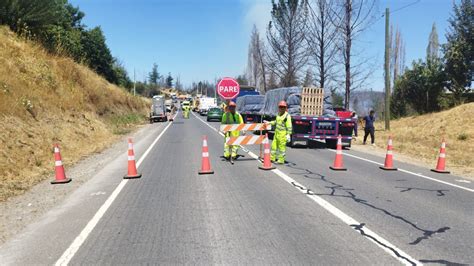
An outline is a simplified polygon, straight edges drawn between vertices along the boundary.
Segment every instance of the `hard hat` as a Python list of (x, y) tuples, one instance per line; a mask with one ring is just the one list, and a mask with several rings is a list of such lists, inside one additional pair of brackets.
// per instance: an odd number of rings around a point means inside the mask
[(228, 106), (231, 107), (236, 107), (236, 103), (232, 101), (230, 101)]
[(285, 101), (281, 101), (278, 103), (278, 107), (287, 107), (287, 103)]

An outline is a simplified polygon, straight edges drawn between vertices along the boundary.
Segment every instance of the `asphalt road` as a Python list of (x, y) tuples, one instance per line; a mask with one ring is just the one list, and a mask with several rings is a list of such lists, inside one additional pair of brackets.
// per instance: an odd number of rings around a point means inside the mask
[[(259, 152), (257, 147), (248, 147), (253, 153), (240, 152), (243, 156), (232, 165), (220, 158), (223, 148), (223, 138), (212, 128), (218, 128), (218, 123), (207, 124), (195, 116), (183, 120), (179, 114), (175, 122), (150, 125), (142, 136), (136, 137), (136, 158), (141, 158), (139, 170), (144, 176), (140, 179), (123, 182), (122, 177), (126, 170), (126, 158), (117, 158), (77, 191), (62, 205), (58, 206), (15, 238), (0, 248), (0, 264), (95, 264), (315, 264), (333, 265), (348, 264), (364, 265), (433, 263), (440, 264), (474, 264), (474, 209), (472, 184), (456, 183), (460, 177), (438, 175), (416, 166), (395, 163), (406, 171), (386, 172), (370, 161), (383, 162), (382, 158), (348, 150), (344, 159), (348, 172), (335, 172), (328, 169), (334, 157), (334, 152), (320, 147), (310, 149), (288, 148), (287, 164), (273, 171), (262, 171), (257, 168), (260, 163), (252, 157)], [(207, 135), (213, 175), (198, 175), (201, 161), (202, 135)], [(433, 178), (447, 183), (437, 182), (424, 177)]]

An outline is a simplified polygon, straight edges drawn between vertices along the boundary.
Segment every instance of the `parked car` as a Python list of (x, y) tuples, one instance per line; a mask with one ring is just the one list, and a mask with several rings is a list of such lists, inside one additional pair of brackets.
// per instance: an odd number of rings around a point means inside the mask
[(207, 115), (207, 121), (215, 120), (220, 121), (221, 121), (223, 114), (223, 110), (221, 108), (217, 107), (213, 107), (209, 109)]

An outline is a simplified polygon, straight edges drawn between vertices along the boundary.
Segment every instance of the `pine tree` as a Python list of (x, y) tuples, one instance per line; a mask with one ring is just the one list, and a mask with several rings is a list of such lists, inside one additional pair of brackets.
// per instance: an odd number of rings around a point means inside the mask
[(439, 59), (439, 41), (438, 34), (436, 29), (436, 25), (437, 24), (433, 23), (431, 32), (429, 36), (429, 42), (427, 48), (427, 54), (426, 59), (427, 57), (427, 63), (429, 64)]
[(170, 72), (169, 73), (166, 79), (166, 84), (167, 88), (172, 88), (173, 86), (173, 82), (174, 78), (172, 76)]
[(453, 4), (453, 14), (449, 20), (450, 28), (446, 35), (447, 42), (443, 47), (445, 58), (445, 71), (448, 77), (448, 89), (453, 92), (455, 98), (456, 104), (463, 103), (463, 93), (470, 91), (470, 89), (474, 76), (474, 0), (461, 0), (461, 5)]
[(155, 63), (154, 63), (151, 71), (148, 76), (149, 83), (156, 86), (160, 80), (161, 78), (161, 76), (158, 71), (158, 65)]

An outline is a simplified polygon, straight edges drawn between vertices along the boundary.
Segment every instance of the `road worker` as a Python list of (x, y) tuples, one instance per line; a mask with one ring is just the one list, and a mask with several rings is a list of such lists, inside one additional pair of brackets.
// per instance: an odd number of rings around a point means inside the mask
[(182, 109), (183, 111), (183, 117), (185, 118), (189, 118), (189, 109), (190, 109), (189, 105), (183, 105)]
[[(227, 109), (226, 111), (223, 115), (221, 120), (221, 124), (241, 124), (243, 123), (243, 119), (241, 115), (237, 112), (236, 111), (236, 106), (235, 102), (230, 101), (228, 105), (227, 104)], [(237, 157), (238, 145), (233, 145), (231, 146), (226, 144), (228, 136), (229, 137), (237, 137), (240, 135), (240, 131), (230, 131), (225, 133), (224, 156), (226, 159), (230, 159), (230, 155), (234, 159)]]
[(291, 141), (292, 125), (292, 121), (290, 116), (287, 111), (287, 103), (284, 101), (280, 101), (278, 105), (279, 111), (278, 116), (277, 114), (276, 120), (270, 122), (271, 126), (275, 126), (275, 133), (272, 144), (271, 149), (271, 161), (275, 162), (279, 164), (285, 164), (286, 148), (286, 144)]

